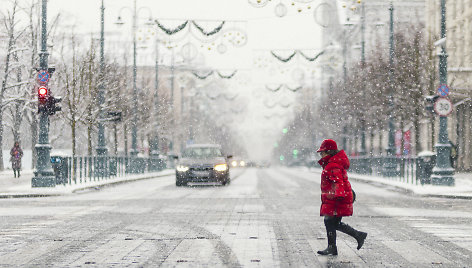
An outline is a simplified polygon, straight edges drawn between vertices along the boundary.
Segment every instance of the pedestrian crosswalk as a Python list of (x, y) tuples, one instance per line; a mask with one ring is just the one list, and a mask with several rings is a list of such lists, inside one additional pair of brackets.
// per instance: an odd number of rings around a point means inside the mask
[(410, 263), (415, 264), (437, 263), (446, 264), (452, 263), (444, 257), (435, 252), (426, 246), (422, 245), (416, 241), (409, 240), (397, 241), (387, 240), (382, 242), (383, 244), (395, 252)]
[(412, 218), (403, 220), (406, 221), (414, 228), (426, 233), (439, 237), (441, 240), (453, 243), (456, 245), (472, 252), (472, 226), (465, 224), (444, 224), (436, 223), (420, 218)]

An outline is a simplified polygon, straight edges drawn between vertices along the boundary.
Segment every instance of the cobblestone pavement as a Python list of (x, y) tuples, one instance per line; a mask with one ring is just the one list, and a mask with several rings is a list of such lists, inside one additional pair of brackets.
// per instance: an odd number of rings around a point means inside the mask
[(472, 201), (412, 196), (393, 187), (352, 182), (358, 197), (355, 205), (355, 216), (342, 219), (354, 227), (369, 233), (364, 247), (357, 251), (355, 240), (343, 234), (338, 235), (338, 257), (318, 256), (315, 251), (325, 248), (327, 243), (322, 219), (319, 215), (320, 195), (318, 173), (284, 168), (233, 170), (233, 180), (229, 186), (211, 186), (175, 187), (175, 177), (168, 176), (109, 187), (98, 191), (92, 190), (72, 195), (42, 198), (0, 199), (0, 266), (5, 267), (251, 267), (468, 267), (472, 261)]

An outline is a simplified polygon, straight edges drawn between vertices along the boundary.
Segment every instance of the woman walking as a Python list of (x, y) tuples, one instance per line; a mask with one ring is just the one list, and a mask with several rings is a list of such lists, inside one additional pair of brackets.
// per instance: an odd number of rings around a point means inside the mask
[(13, 147), (10, 152), (11, 157), (10, 160), (12, 163), (12, 168), (14, 172), (14, 177), (20, 177), (21, 163), (21, 159), (23, 155), (23, 152), (21, 148), (20, 147), (19, 142), (15, 142)]
[(352, 216), (353, 212), (353, 193), (347, 175), (347, 170), (350, 164), (347, 156), (344, 150), (338, 150), (336, 142), (330, 139), (327, 139), (322, 142), (320, 147), (317, 151), (321, 156), (319, 163), (323, 168), (321, 176), (321, 203), (320, 216), (324, 216), (324, 223), (326, 228), (328, 243), (328, 247), (324, 250), (316, 252), (321, 255), (337, 255), (336, 238), (336, 230), (343, 232), (355, 238), (358, 244), (357, 249), (361, 248), (367, 236), (367, 233), (358, 231), (341, 221), (344, 216)]

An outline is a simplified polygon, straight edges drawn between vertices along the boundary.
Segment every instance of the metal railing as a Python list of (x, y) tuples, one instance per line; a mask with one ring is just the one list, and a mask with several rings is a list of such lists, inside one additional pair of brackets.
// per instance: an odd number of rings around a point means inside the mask
[[(427, 184), (431, 183), (431, 179), (432, 169), (435, 164), (435, 157), (429, 157), (403, 156), (399, 157), (373, 156), (357, 156), (349, 158), (351, 163), (350, 170), (357, 173), (361, 174), (385, 177), (385, 178), (411, 184)], [(383, 176), (384, 167), (386, 163), (394, 163), (396, 176), (390, 177)]]
[(162, 170), (166, 167), (166, 161), (161, 158), (153, 157), (148, 158), (138, 157), (125, 157), (103, 156), (80, 156), (76, 157), (52, 156), (51, 160), (56, 179), (56, 184), (80, 184), (89, 182), (122, 177), (134, 174), (141, 174), (149, 172), (154, 172)]

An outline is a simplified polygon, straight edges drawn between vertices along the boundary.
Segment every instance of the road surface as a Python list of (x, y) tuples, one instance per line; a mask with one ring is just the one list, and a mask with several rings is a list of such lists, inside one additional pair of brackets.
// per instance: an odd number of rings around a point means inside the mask
[(232, 183), (228, 186), (214, 186), (176, 187), (174, 175), (140, 181), (59, 197), (11, 199), (0, 200), (1, 227), (0, 244), (0, 267), (7, 267), (262, 267), (466, 267), (472, 265), (472, 206), (469, 200), (417, 197), (396, 189), (379, 185), (351, 182), (357, 194), (354, 217), (345, 218), (344, 222), (369, 233), (363, 248), (357, 251), (355, 240), (343, 234), (338, 234), (338, 257), (318, 256), (315, 251), (325, 248), (327, 243), (323, 221), (319, 214), (320, 198), (319, 173), (302, 169), (273, 167), (264, 169), (232, 169)]

